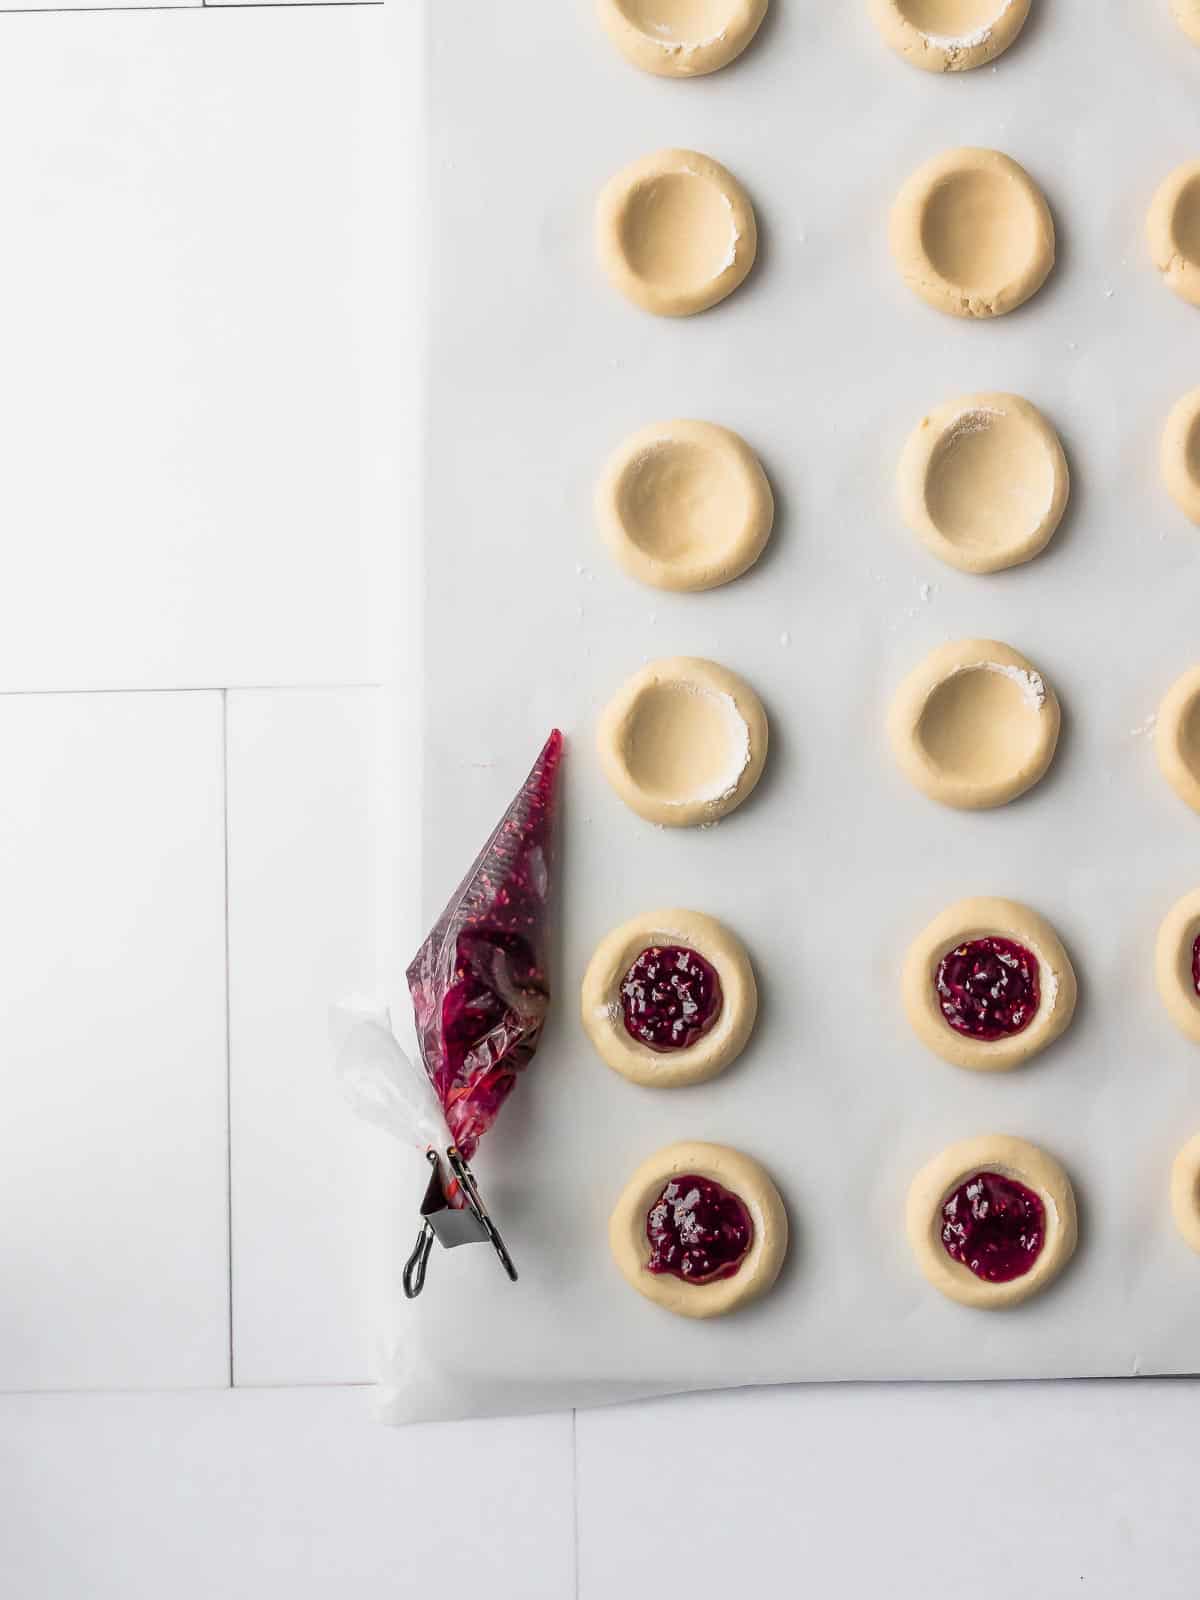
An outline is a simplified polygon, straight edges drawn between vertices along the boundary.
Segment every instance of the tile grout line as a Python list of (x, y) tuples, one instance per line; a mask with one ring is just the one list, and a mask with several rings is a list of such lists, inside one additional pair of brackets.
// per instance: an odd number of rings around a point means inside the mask
[(571, 1412), (572, 1496), (573, 1600), (580, 1600), (581, 1588), (580, 1565), (580, 1521), (578, 1455), (577, 1432), (577, 1409), (573, 1407)]
[(227, 1232), (227, 1297), (229, 1363), (228, 1368), (228, 1387), (235, 1388), (234, 1345), (233, 1199), (232, 1158), (232, 1128), (230, 902), (228, 689), (222, 688), (221, 692), (222, 812), (225, 1005), (226, 1170)]
[[(0, 699), (6, 698), (97, 695), (206, 694), (234, 692), (259, 693), (306, 693), (374, 689), (384, 687), (383, 681), (334, 681), (271, 683), (241, 683), (185, 685), (122, 685), (94, 687), (33, 689), (0, 689)], [(348, 3), (348, 0), (330, 0), (330, 3)], [(178, 9), (197, 9), (191, 6)]]

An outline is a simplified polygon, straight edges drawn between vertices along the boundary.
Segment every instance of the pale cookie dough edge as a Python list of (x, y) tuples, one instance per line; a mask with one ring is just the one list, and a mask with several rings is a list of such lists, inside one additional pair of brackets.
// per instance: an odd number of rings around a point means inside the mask
[[(1068, 954), (1053, 926), (1037, 912), (1019, 902), (995, 897), (969, 897), (948, 907), (920, 933), (909, 948), (902, 973), (902, 992), (907, 1017), (919, 1040), (952, 1066), (983, 1072), (1006, 1072), (1021, 1066), (1060, 1037), (1072, 1020), (1077, 1000), (1077, 979)], [(1039, 1007), (1033, 1019), (1021, 1033), (995, 1041), (976, 1041), (955, 1032), (942, 1015), (935, 986), (936, 972), (943, 956), (960, 944), (977, 938), (1008, 937), (1031, 951), (1040, 962)]]
[(1184, 896), (1172, 906), (1160, 926), (1155, 945), (1155, 974), (1160, 997), (1172, 1021), (1191, 1041), (1200, 1042), (1200, 996), (1196, 995), (1192, 975), (1192, 951), (1196, 937), (1200, 934), (1200, 888)]
[[(611, 931), (598, 945), (588, 965), (581, 986), (581, 1023), (604, 1064), (630, 1081), (646, 1087), (673, 1088), (710, 1080), (731, 1065), (743, 1051), (753, 1031), (757, 1013), (757, 986), (749, 957), (740, 939), (715, 918), (691, 910), (669, 909), (639, 915)], [(630, 1037), (624, 1026), (619, 990), (624, 974), (646, 947), (668, 944), (680, 944), (701, 954), (717, 971), (723, 994), (722, 1010), (712, 1029), (688, 1049), (659, 1054)]]
[(678, 78), (698, 77), (713, 73), (733, 63), (750, 45), (767, 13), (769, 0), (729, 0), (727, 17), (722, 27), (711, 37), (688, 44), (651, 36), (638, 27), (625, 13), (617, 0), (596, 0), (596, 8), (602, 26), (621, 52), (633, 65), (655, 76)]
[(1020, 33), (1028, 17), (1032, 0), (996, 0), (998, 13), (994, 21), (957, 36), (941, 35), (921, 29), (907, 17), (897, 0), (871, 0), (871, 14), (883, 38), (894, 51), (912, 65), (932, 73), (963, 72), (988, 64), (1008, 49)]
[[(1077, 1213), (1073, 1188), (1064, 1167), (1045, 1151), (1023, 1139), (1005, 1135), (987, 1135), (964, 1140), (945, 1149), (916, 1174), (909, 1191), (906, 1214), (907, 1233), (920, 1269), (928, 1281), (943, 1294), (965, 1306), (982, 1310), (1016, 1306), (1049, 1286), (1069, 1262), (1077, 1242)], [(1018, 1181), (1038, 1194), (1045, 1212), (1046, 1236), (1040, 1253), (1029, 1273), (1005, 1283), (987, 1283), (948, 1255), (940, 1239), (941, 1207), (950, 1194), (973, 1174), (989, 1170)]]
[[(681, 1141), (656, 1152), (638, 1167), (622, 1191), (609, 1222), (609, 1241), (614, 1261), (630, 1286), (664, 1309), (686, 1317), (705, 1319), (730, 1312), (766, 1293), (774, 1285), (787, 1252), (789, 1227), (785, 1207), (773, 1180), (757, 1159), (726, 1146), (698, 1141)], [(689, 1284), (668, 1274), (651, 1274), (646, 1267), (649, 1251), (645, 1228), (648, 1211), (671, 1178), (687, 1174), (709, 1178), (737, 1195), (749, 1211), (755, 1234), (750, 1250), (734, 1276), (706, 1284)]]

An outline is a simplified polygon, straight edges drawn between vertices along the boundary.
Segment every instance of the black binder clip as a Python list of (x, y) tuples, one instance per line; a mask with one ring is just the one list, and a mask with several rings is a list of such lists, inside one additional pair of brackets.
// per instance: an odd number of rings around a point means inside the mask
[(451, 1206), (446, 1197), (439, 1153), (433, 1149), (427, 1150), (427, 1158), (433, 1170), (420, 1208), (422, 1223), (415, 1246), (403, 1269), (402, 1282), (405, 1297), (413, 1300), (421, 1293), (425, 1283), (429, 1258), (434, 1240), (448, 1249), (471, 1243), (490, 1242), (509, 1280), (517, 1282), (518, 1273), (503, 1239), (487, 1211), (470, 1167), (456, 1146), (450, 1145), (446, 1153), (446, 1159), (466, 1201), (465, 1207)]

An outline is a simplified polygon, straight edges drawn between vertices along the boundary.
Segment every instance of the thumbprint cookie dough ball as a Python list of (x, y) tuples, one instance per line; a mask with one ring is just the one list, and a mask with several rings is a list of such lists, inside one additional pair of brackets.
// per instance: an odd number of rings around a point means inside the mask
[(871, 15), (885, 40), (903, 59), (926, 71), (938, 73), (966, 71), (987, 64), (1008, 49), (1020, 33), (1029, 14), (1031, 0), (870, 0)]
[(614, 1260), (630, 1287), (665, 1310), (690, 1318), (707, 1319), (733, 1311), (766, 1293), (775, 1283), (788, 1249), (788, 1222), (782, 1199), (766, 1170), (754, 1158), (724, 1145), (686, 1140), (659, 1151), (637, 1169), (622, 1192), (610, 1220), (609, 1239)]
[(597, 0), (597, 11), (603, 27), (627, 59), (642, 70), (662, 77), (692, 77), (712, 73), (732, 63), (751, 43), (767, 12), (769, 0)]
[(890, 242), (894, 260), (908, 287), (937, 310), (962, 318), (993, 318), (1009, 313), (1026, 302), (1042, 287), (1055, 262), (1055, 231), (1050, 211), (1039, 187), (1021, 166), (1004, 154), (991, 149), (965, 148), (948, 150), (920, 167), (903, 185), (890, 214)]
[(638, 307), (662, 317), (686, 317), (711, 308), (729, 296), (743, 283), (753, 266), (757, 249), (757, 227), (751, 202), (735, 176), (713, 159), (692, 150), (666, 149), (640, 159), (618, 172), (602, 190), (597, 207), (597, 246), (601, 264), (614, 286)]

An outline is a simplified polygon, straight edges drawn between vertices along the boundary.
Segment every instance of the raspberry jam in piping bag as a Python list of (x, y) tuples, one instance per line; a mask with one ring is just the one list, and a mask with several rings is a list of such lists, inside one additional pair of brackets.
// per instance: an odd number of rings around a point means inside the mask
[(551, 998), (547, 967), (557, 781), (563, 748), (563, 734), (554, 729), (521, 788), (406, 970), (422, 1061), (459, 1152), (469, 1161), (537, 1047)]

